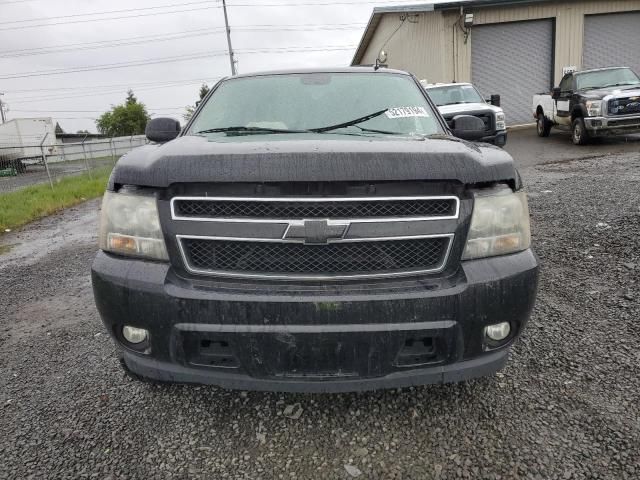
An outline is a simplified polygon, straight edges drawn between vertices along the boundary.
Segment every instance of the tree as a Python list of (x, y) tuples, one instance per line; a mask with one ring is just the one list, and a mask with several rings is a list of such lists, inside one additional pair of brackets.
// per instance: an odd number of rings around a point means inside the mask
[(126, 136), (143, 134), (147, 123), (151, 119), (144, 104), (139, 103), (132, 90), (129, 90), (124, 104), (112, 106), (111, 110), (101, 115), (96, 122), (97, 129), (102, 134), (109, 136)]
[(185, 107), (186, 112), (182, 115), (185, 121), (189, 121), (195, 111), (197, 106), (206, 96), (210, 90), (209, 86), (206, 84), (202, 84), (199, 91), (199, 99), (194, 106), (189, 105)]

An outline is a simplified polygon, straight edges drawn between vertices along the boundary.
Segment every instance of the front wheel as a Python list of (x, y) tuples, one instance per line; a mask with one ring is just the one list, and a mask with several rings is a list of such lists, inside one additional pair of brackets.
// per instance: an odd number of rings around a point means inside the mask
[(574, 145), (585, 145), (589, 143), (590, 138), (585, 126), (584, 119), (579, 117), (574, 120), (572, 124), (572, 140)]
[(551, 123), (545, 117), (543, 113), (539, 113), (537, 117), (537, 132), (539, 137), (548, 137), (550, 133), (551, 127)]

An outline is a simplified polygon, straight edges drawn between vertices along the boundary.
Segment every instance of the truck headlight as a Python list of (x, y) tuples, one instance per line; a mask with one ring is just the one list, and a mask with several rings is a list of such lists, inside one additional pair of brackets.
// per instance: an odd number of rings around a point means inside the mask
[(600, 100), (595, 100), (591, 101), (587, 101), (586, 104), (587, 113), (589, 117), (594, 117), (601, 116), (602, 108), (602, 101)]
[(155, 196), (150, 196), (111, 192), (107, 191), (104, 195), (100, 222), (99, 245), (102, 250), (123, 255), (160, 260), (168, 260), (168, 256), (160, 225)]
[(530, 247), (530, 231), (529, 214), (526, 194), (522, 191), (513, 193), (510, 189), (504, 192), (485, 196), (480, 195), (476, 196), (466, 245), (462, 259), (466, 260), (508, 254), (525, 250)]
[(497, 113), (496, 116), (496, 130), (505, 130), (506, 128), (505, 114), (503, 113)]

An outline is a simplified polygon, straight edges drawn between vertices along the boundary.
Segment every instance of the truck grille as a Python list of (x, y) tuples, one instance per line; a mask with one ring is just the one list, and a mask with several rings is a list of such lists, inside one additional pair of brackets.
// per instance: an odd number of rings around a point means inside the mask
[[(495, 130), (494, 125), (494, 115), (489, 113), (485, 114), (465, 113), (463, 114), (475, 116), (482, 120), (484, 124), (484, 130), (487, 132), (491, 132)], [(450, 128), (453, 128), (454, 124), (453, 118), (457, 115), (462, 115), (462, 113), (451, 116), (444, 117), (447, 123)]]
[(172, 203), (174, 218), (201, 219), (222, 219), (245, 218), (268, 219), (312, 219), (323, 218), (343, 219), (393, 217), (451, 217), (456, 215), (458, 203), (456, 197), (435, 197), (437, 198), (401, 199), (369, 199), (363, 200), (349, 199), (328, 202), (321, 200), (289, 200), (285, 198), (273, 199), (233, 199), (175, 198)]
[(608, 110), (610, 115), (621, 115), (640, 114), (640, 97), (630, 97), (626, 98), (619, 98), (608, 101)]
[(293, 278), (351, 277), (381, 275), (392, 275), (397, 273), (438, 271), (443, 268), (453, 235), (443, 235), (438, 237), (401, 240), (329, 243), (321, 245), (314, 245), (294, 243), (243, 241), (195, 238), (182, 238), (181, 245), (189, 269), (196, 273), (206, 273)]

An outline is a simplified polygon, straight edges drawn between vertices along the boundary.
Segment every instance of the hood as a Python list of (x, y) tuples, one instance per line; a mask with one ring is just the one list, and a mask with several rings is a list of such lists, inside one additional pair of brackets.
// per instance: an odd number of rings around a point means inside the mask
[(499, 107), (494, 106), (486, 103), (464, 103), (466, 104), (444, 105), (437, 108), (443, 116), (449, 116), (459, 114), (464, 114), (469, 112), (478, 113), (483, 112), (502, 113), (503, 110)]
[(613, 87), (588, 90), (584, 90), (580, 92), (581, 96), (587, 99), (599, 100), (611, 96), (615, 98), (622, 98), (640, 96), (640, 86), (634, 85), (635, 86), (621, 87)]
[(332, 134), (292, 134), (276, 135), (250, 135), (223, 137), (184, 136), (162, 145), (152, 144), (135, 149), (124, 156), (118, 161), (109, 181), (109, 188), (113, 189), (115, 184), (157, 187), (166, 187), (175, 183), (200, 182), (274, 182), (321, 181), (450, 180), (466, 184), (499, 181), (516, 181), (517, 176), (511, 156), (502, 149), (484, 144), (474, 144), (443, 135), (433, 138), (363, 137)]

